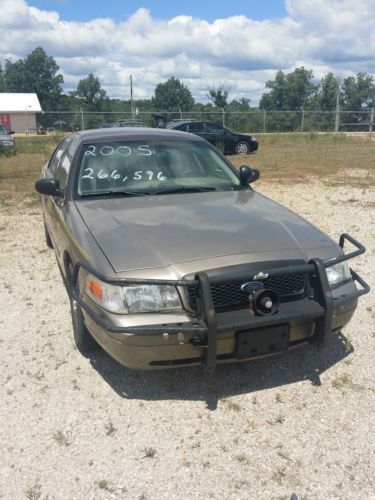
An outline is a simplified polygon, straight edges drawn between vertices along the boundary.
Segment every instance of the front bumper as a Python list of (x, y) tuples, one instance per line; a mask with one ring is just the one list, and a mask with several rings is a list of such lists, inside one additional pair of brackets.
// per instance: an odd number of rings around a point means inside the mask
[[(324, 345), (332, 331), (340, 329), (349, 322), (355, 310), (358, 297), (369, 292), (369, 287), (360, 276), (351, 270), (352, 281), (332, 291), (328, 283), (325, 268), (354, 257), (365, 252), (365, 248), (350, 236), (343, 234), (340, 238), (340, 247), (347, 240), (357, 247), (357, 250), (327, 262), (315, 258), (307, 264), (261, 270), (272, 278), (289, 273), (300, 272), (308, 274), (312, 285), (313, 293), (301, 300), (282, 303), (275, 314), (260, 316), (244, 309), (221, 313), (215, 312), (208, 276), (203, 272), (197, 274), (194, 281), (180, 280), (169, 280), (111, 279), (101, 276), (85, 263), (77, 263), (74, 267), (71, 292), (73, 297), (82, 307), (86, 326), (95, 338), (109, 354), (121, 363), (131, 368), (156, 368), (197, 364), (203, 364), (209, 372), (213, 372), (217, 363), (233, 361), (274, 354), (293, 347), (307, 341), (314, 341), (319, 345)], [(183, 321), (131, 326), (117, 326), (105, 316), (86, 303), (79, 294), (77, 287), (78, 274), (81, 267), (92, 274), (96, 274), (99, 279), (114, 284), (153, 284), (179, 286), (188, 286), (194, 284), (198, 287), (198, 314), (189, 321)], [(252, 338), (257, 339), (253, 349), (239, 348), (239, 342), (252, 343)], [(233, 273), (226, 277), (220, 276), (220, 282), (233, 280)], [(356, 282), (360, 285), (359, 289), (355, 286)], [(281, 340), (286, 334), (288, 339)]]

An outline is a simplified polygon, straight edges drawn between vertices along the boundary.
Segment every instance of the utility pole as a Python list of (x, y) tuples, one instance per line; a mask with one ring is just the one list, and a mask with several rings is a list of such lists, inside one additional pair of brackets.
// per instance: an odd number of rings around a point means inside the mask
[(133, 82), (132, 75), (130, 75), (130, 94), (131, 110), (132, 118), (135, 119), (135, 114), (133, 98)]
[(372, 107), (370, 112), (370, 116), (369, 131), (371, 133), (373, 132), (374, 118), (375, 113), (374, 112), (374, 107)]

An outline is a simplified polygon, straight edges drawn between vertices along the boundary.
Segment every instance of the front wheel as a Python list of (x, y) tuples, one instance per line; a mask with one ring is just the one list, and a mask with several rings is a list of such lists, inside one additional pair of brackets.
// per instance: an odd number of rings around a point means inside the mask
[(84, 323), (84, 319), (81, 307), (80, 306), (77, 301), (73, 298), (71, 290), (71, 284), (73, 272), (73, 264), (70, 262), (68, 267), (69, 271), (67, 278), (67, 282), (68, 284), (67, 288), (70, 304), (72, 321), (73, 331), (73, 336), (75, 345), (79, 352), (84, 355), (96, 349), (98, 345), (86, 327)]
[(250, 148), (249, 144), (245, 141), (239, 141), (235, 146), (235, 153), (241, 155), (245, 155), (249, 154), (250, 150)]
[(52, 241), (50, 236), (46, 225), (44, 221), (44, 225), (45, 241), (48, 248), (52, 249), (53, 247)]
[(87, 329), (84, 323), (83, 315), (82, 310), (76, 300), (70, 297), (70, 302), (72, 321), (74, 342), (77, 348), (82, 354), (86, 354), (96, 349), (98, 345)]

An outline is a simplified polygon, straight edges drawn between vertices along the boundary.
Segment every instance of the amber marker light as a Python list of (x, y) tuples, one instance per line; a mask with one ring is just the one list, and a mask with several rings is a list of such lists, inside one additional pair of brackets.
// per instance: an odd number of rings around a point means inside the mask
[(101, 284), (96, 281), (93, 279), (89, 279), (87, 282), (87, 287), (88, 289), (91, 293), (94, 296), (100, 301), (102, 301), (103, 297), (103, 290)]

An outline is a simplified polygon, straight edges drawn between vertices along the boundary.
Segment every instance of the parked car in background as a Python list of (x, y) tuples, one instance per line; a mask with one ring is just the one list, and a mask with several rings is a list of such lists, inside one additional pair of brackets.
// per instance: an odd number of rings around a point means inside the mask
[[(202, 364), (211, 372), (217, 363), (235, 362), (280, 353), (309, 342), (323, 345), (330, 336), (349, 322), (356, 308), (358, 297), (369, 291), (368, 285), (347, 265), (347, 260), (365, 251), (363, 246), (348, 235), (342, 235), (338, 244), (301, 217), (253, 190), (251, 184), (259, 178), (258, 170), (243, 165), (238, 172), (229, 161), (210, 144), (196, 135), (171, 130), (110, 128), (76, 132), (65, 137), (58, 145), (36, 184), (37, 191), (41, 193), (47, 245), (54, 248), (70, 301), (75, 343), (79, 351), (86, 352), (95, 345), (93, 339), (120, 363), (132, 368), (163, 368)], [(348, 239), (357, 249), (346, 255), (343, 248)]]
[(115, 121), (112, 125), (112, 127), (147, 127), (147, 126), (143, 120), (137, 119), (125, 119), (123, 120), (119, 120)]
[(233, 154), (246, 155), (257, 151), (258, 147), (258, 143), (255, 137), (242, 134), (233, 133), (220, 125), (209, 121), (182, 120), (178, 121), (175, 120), (166, 124), (166, 128), (176, 130), (192, 133), (205, 139), (222, 151), (225, 154)]
[(6, 153), (7, 154), (15, 154), (16, 152), (16, 147), (14, 139), (11, 135), (15, 133), (14, 132), (9, 130), (1, 124), (0, 125), (0, 152), (2, 151)]

